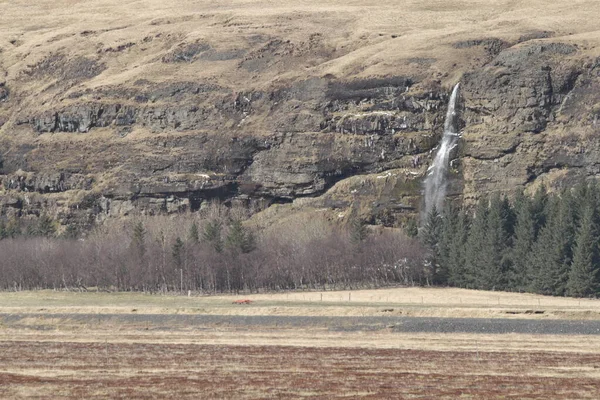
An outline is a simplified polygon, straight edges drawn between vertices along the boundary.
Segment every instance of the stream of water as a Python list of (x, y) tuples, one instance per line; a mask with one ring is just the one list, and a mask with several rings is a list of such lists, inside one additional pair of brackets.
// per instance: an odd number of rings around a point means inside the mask
[(425, 217), (435, 206), (438, 210), (442, 210), (447, 188), (447, 174), (449, 166), (449, 161), (451, 150), (457, 146), (459, 138), (456, 107), (459, 89), (459, 83), (457, 83), (452, 92), (448, 105), (444, 126), (444, 132), (433, 162), (428, 171), (424, 184), (425, 210)]

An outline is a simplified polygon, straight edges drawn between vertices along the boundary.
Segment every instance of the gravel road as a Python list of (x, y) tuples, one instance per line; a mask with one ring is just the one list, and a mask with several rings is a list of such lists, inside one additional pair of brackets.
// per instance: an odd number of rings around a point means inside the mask
[(586, 320), (534, 320), (512, 319), (458, 318), (428, 318), (395, 316), (365, 317), (283, 316), (236, 316), (202, 315), (134, 314), (13, 314), (2, 313), (0, 317), (0, 325), (4, 327), (41, 330), (54, 329), (57, 325), (84, 324), (88, 326), (110, 324), (161, 331), (176, 331), (182, 329), (210, 329), (228, 327), (238, 329), (263, 328), (318, 328), (336, 331), (374, 331), (386, 329), (397, 332), (476, 333), (502, 334), (507, 333), (594, 335), (600, 335), (600, 321)]

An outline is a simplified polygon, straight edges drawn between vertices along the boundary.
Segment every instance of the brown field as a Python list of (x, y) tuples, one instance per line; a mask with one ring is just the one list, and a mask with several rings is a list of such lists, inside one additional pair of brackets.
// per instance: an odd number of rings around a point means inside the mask
[[(324, 292), (323, 303), (320, 292), (198, 297), (110, 293), (25, 292), (0, 294), (0, 314), (28, 314), (18, 324), (0, 321), (0, 398), (170, 398), (243, 399), (300, 398), (381, 398), (550, 399), (600, 398), (600, 335), (585, 336), (567, 335), (398, 333), (390, 330), (338, 332), (323, 327), (289, 328), (220, 325), (163, 327), (131, 320), (126, 323), (83, 321), (52, 315), (58, 311), (80, 313), (161, 314), (280, 315), (343, 315), (361, 312), (372, 316), (383, 307), (420, 310), (423, 314), (445, 316), (445, 307), (453, 310), (450, 315), (490, 317), (489, 304), (493, 302), (495, 309), (523, 309), (539, 302), (565, 318), (577, 319), (577, 312), (588, 311), (584, 319), (596, 318), (598, 301), (515, 294), (446, 289), (399, 288), (379, 290), (352, 291), (350, 302), (347, 292)], [(251, 305), (235, 305), (231, 302), (241, 298), (253, 299)], [(553, 318), (547, 315), (521, 314), (520, 318)]]
[[(117, 313), (170, 314), (253, 315), (322, 316), (376, 316), (387, 310), (386, 315), (397, 315), (423, 317), (470, 317), (493, 318), (580, 319), (593, 320), (600, 319), (600, 301), (595, 299), (583, 299), (502, 292), (494, 292), (449, 288), (412, 288), (408, 287), (370, 290), (274, 293), (206, 296), (195, 293), (190, 297), (186, 295), (150, 295), (138, 293), (66, 292), (59, 291), (13, 292), (0, 293), (0, 313)], [(248, 299), (253, 302), (249, 305), (236, 305), (231, 302), (240, 299)], [(526, 311), (544, 311), (540, 314), (533, 314)]]
[(370, 399), (393, 398), (522, 398), (550, 399), (597, 398), (600, 394), (600, 354), (585, 355), (555, 352), (471, 352), (358, 348), (310, 348), (287, 346), (241, 346), (139, 343), (78, 343), (2, 342), (0, 357), (5, 372), (0, 373), (0, 395), (9, 398), (23, 397), (50, 398), (219, 398), (245, 399), (268, 398), (361, 398)]

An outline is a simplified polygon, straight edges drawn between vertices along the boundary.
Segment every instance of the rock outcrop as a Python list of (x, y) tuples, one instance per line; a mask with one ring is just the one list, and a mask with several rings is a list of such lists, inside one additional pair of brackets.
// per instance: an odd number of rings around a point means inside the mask
[[(345, 23), (360, 17), (311, 15), (299, 25), (278, 12), (256, 18), (264, 24), (246, 21), (233, 10), (231, 16), (207, 13), (178, 18), (154, 18), (134, 29), (127, 26), (106, 30), (92, 28), (66, 35), (27, 37), (0, 44), (0, 216), (37, 215), (47, 209), (63, 223), (92, 224), (101, 220), (140, 212), (152, 214), (199, 210), (208, 199), (250, 204), (259, 211), (278, 203), (281, 209), (303, 207), (327, 209), (343, 217), (354, 213), (371, 222), (395, 226), (420, 212), (421, 183), (441, 134), (450, 89), (459, 79), (462, 83), (461, 114), (463, 138), (451, 165), (449, 197), (471, 202), (492, 191), (513, 192), (517, 187), (532, 188), (542, 181), (553, 189), (571, 185), (574, 181), (596, 177), (600, 171), (600, 61), (592, 43), (548, 30), (521, 30), (499, 37), (438, 36), (438, 45), (416, 47), (407, 37), (394, 33), (355, 34)], [(196, 35), (187, 33), (200, 24), (210, 33)], [(333, 18), (317, 30), (310, 21)], [(211, 30), (232, 38), (231, 43), (210, 35)], [(390, 55), (381, 49), (401, 49)], [(293, 35), (284, 23), (296, 26)]]

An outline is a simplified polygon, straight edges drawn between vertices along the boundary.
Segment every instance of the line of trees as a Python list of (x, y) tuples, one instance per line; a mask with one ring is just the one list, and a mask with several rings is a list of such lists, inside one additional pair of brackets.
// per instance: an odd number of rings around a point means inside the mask
[(478, 289), (529, 292), (551, 295), (583, 297), (598, 296), (600, 291), (600, 191), (596, 184), (582, 184), (558, 194), (549, 194), (543, 184), (531, 198), (519, 191), (512, 201), (499, 195), (481, 199), (472, 214), (466, 209), (450, 206), (441, 213), (434, 209), (429, 214), (420, 233), (421, 239), (428, 251), (426, 258), (432, 269), (434, 284)]
[(0, 290), (57, 289), (137, 290), (150, 292), (195, 291), (206, 293), (298, 289), (332, 289), (430, 284), (478, 289), (529, 292), (551, 295), (586, 297), (600, 295), (600, 190), (596, 184), (582, 184), (572, 189), (550, 195), (543, 185), (530, 197), (518, 192), (512, 200), (498, 195), (481, 199), (474, 209), (451, 206), (441, 212), (435, 209), (427, 216), (417, 238), (417, 224), (406, 224), (406, 234), (397, 229), (371, 229), (356, 218), (344, 226), (314, 216), (300, 215), (259, 231), (249, 222), (247, 210), (214, 203), (199, 213), (179, 215), (174, 217), (158, 216), (107, 222), (81, 238), (70, 226), (59, 234), (55, 221), (43, 213), (36, 221), (0, 220)]
[(165, 216), (142, 217), (126, 221), (111, 221), (98, 227), (83, 238), (77, 239), (74, 230), (69, 229), (57, 236), (56, 224), (44, 214), (34, 223), (23, 225), (16, 219), (0, 222), (0, 290), (42, 289), (143, 291), (152, 292), (193, 291), (207, 293), (294, 289), (330, 289), (423, 284), (431, 279), (431, 271), (424, 267), (424, 249), (417, 239), (408, 237), (398, 230), (371, 231), (357, 219), (342, 227), (323, 218), (300, 216), (259, 231), (246, 221), (248, 212), (239, 208), (230, 208), (214, 203), (199, 213), (171, 217)]

